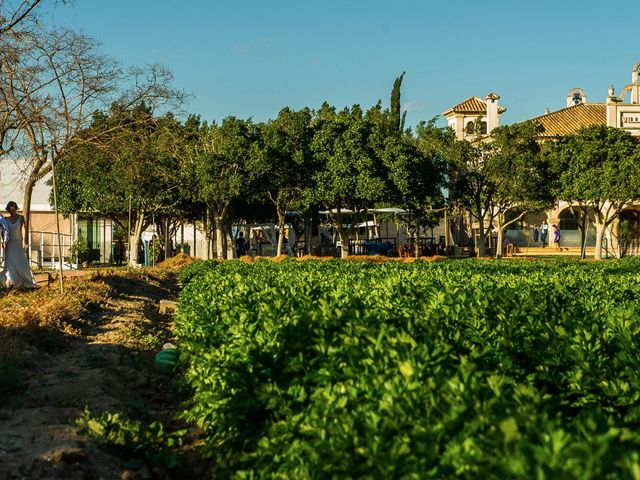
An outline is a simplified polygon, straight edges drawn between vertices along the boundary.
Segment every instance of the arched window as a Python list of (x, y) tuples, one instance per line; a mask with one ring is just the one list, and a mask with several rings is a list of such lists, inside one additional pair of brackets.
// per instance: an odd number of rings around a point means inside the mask
[(578, 212), (572, 212), (570, 208), (567, 208), (562, 211), (559, 216), (559, 227), (561, 231), (566, 230), (578, 230)]
[(480, 128), (481, 134), (487, 134), (487, 122), (483, 121), (482, 121), (480, 125)]
[(475, 122), (471, 121), (467, 123), (466, 128), (466, 134), (471, 135), (475, 133), (475, 128), (474, 123)]
[(623, 210), (619, 215), (619, 222), (626, 221), (633, 223), (639, 223), (640, 221), (640, 217), (639, 212), (632, 210)]

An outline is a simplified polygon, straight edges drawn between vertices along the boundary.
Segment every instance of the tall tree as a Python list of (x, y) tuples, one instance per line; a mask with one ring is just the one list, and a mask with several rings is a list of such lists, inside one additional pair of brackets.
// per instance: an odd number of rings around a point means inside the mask
[[(503, 237), (506, 228), (523, 218), (525, 214), (539, 212), (552, 207), (554, 203), (553, 188), (555, 181), (547, 162), (547, 158), (541, 154), (541, 147), (537, 140), (540, 129), (539, 125), (529, 122), (496, 128), (492, 131), (489, 157), (487, 168), (490, 180), (494, 186), (490, 204), (490, 224), (495, 225), (497, 233), (496, 258), (502, 257)], [(506, 219), (508, 212), (512, 214), (510, 219)]]
[[(84, 134), (91, 121), (91, 111), (104, 108), (118, 99), (119, 104), (132, 107), (144, 99), (149, 109), (161, 104), (173, 105), (181, 99), (181, 94), (170, 87), (171, 77), (169, 72), (156, 66), (124, 72), (113, 60), (100, 53), (96, 42), (86, 36), (64, 28), (56, 28), (48, 32), (41, 23), (34, 22), (33, 27), (19, 32), (10, 31), (0, 37), (0, 155), (27, 160), (22, 166), (25, 180), (24, 202), (25, 217), (28, 225), (33, 187), (50, 172), (57, 161), (65, 156), (77, 141), (96, 142), (96, 138), (89, 139)], [(22, 2), (25, 6), (35, 2)]]
[(356, 105), (349, 109), (345, 109), (337, 113), (334, 108), (325, 103), (317, 113), (315, 121), (315, 132), (311, 147), (313, 155), (319, 166), (313, 177), (314, 185), (312, 197), (319, 204), (329, 211), (329, 215), (338, 233), (341, 244), (341, 257), (348, 256), (350, 235), (354, 228), (361, 220), (366, 209), (383, 196), (386, 186), (386, 172), (378, 151), (371, 144), (373, 134), (376, 130), (373, 122), (365, 118), (360, 107)]
[(397, 131), (403, 131), (407, 112), (401, 113), (401, 87), (405, 72), (403, 72), (394, 82), (394, 83), (391, 95), (390, 106), (390, 119), (392, 128)]
[[(502, 238), (504, 229), (521, 218), (528, 212), (540, 210), (550, 205), (552, 201), (548, 170), (540, 154), (540, 149), (535, 139), (539, 128), (530, 122), (495, 129), (491, 135), (491, 142), (477, 141), (472, 143), (465, 140), (457, 141), (449, 151), (450, 166), (449, 183), (450, 200), (469, 210), (472, 219), (478, 221), (478, 251), (480, 256), (484, 256), (487, 236), (490, 228), (497, 227), (498, 235), (496, 255), (502, 256)], [(512, 219), (506, 220), (506, 212), (518, 212)]]
[(250, 120), (243, 120), (227, 116), (220, 125), (214, 123), (210, 126), (205, 123), (200, 127), (197, 140), (187, 147), (183, 161), (195, 168), (198, 190), (198, 198), (207, 208), (206, 222), (210, 226), (215, 226), (216, 251), (218, 258), (226, 258), (226, 250), (224, 246), (225, 227), (232, 202), (250, 194), (250, 166), (252, 159), (259, 155), (259, 128)]
[[(109, 115), (99, 112), (94, 114), (92, 125), (78, 135), (88, 138), (100, 137), (100, 143), (78, 141), (60, 161), (56, 172), (57, 176), (59, 204), (62, 213), (92, 212), (110, 218), (124, 230), (129, 231), (129, 264), (135, 265), (142, 232), (151, 224), (154, 216), (173, 213), (183, 205), (183, 198), (181, 194), (178, 161), (167, 146), (166, 136), (176, 130), (176, 122), (171, 114), (156, 119), (143, 103), (132, 109), (124, 109), (116, 104)], [(128, 221), (130, 208), (133, 214), (131, 225)]]
[(294, 111), (284, 107), (280, 112), (277, 118), (266, 123), (261, 129), (262, 154), (257, 158), (252, 171), (260, 184), (260, 188), (275, 207), (279, 231), (277, 246), (277, 255), (281, 255), (284, 236), (286, 213), (295, 207), (301, 207), (305, 189), (310, 188), (310, 179), (313, 174), (310, 148), (313, 135), (313, 131), (311, 126), (312, 116), (310, 109)]
[(589, 215), (596, 228), (596, 236), (595, 259), (601, 259), (604, 236), (607, 229), (615, 221), (626, 204), (640, 198), (640, 148), (636, 140), (628, 133), (616, 128), (599, 126), (585, 127), (575, 134), (570, 135), (554, 146), (551, 154), (555, 169), (559, 177), (558, 187), (556, 192), (559, 199), (591, 208), (584, 209)]
[(416, 231), (416, 245), (415, 252), (416, 256), (420, 256), (420, 232), (422, 227), (430, 225), (433, 220), (434, 211), (442, 207), (444, 202), (443, 191), (446, 167), (442, 153), (444, 147), (451, 138), (450, 131), (437, 128), (433, 120), (427, 123), (423, 122), (418, 125), (415, 136), (409, 132), (398, 133), (387, 137), (384, 158), (388, 168), (389, 182), (389, 191), (392, 201), (408, 211), (409, 223)]

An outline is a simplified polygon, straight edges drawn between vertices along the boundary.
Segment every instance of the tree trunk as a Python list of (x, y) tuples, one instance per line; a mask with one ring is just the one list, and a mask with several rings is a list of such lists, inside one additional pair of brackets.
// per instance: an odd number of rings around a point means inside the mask
[(414, 246), (415, 252), (415, 258), (420, 258), (421, 254), (420, 243), (421, 236), (420, 233), (420, 225), (419, 220), (416, 224), (416, 230)]
[(168, 217), (166, 217), (164, 223), (163, 227), (164, 229), (164, 258), (165, 260), (171, 257), (170, 234), (169, 227), (170, 221)]
[(583, 260), (586, 258), (586, 247), (587, 231), (588, 223), (587, 214), (586, 210), (582, 212), (580, 221), (581, 225), (581, 248), (580, 259)]
[(311, 246), (312, 230), (313, 226), (312, 225), (312, 221), (309, 215), (306, 215), (304, 219), (305, 229), (304, 240), (305, 238), (305, 253), (309, 256), (311, 253)]
[(226, 226), (227, 225), (223, 224), (222, 229), (223, 234), (222, 238), (223, 252), (223, 259), (227, 260), (229, 257), (228, 252), (229, 248), (228, 241), (229, 236), (227, 235)]
[(280, 211), (277, 212), (278, 220), (278, 232), (277, 248), (276, 255), (278, 256), (282, 255), (282, 250), (284, 237), (285, 214)]
[(221, 260), (226, 259), (226, 253), (224, 250), (224, 243), (223, 238), (224, 234), (224, 230), (222, 225), (223, 219), (220, 215), (216, 215), (215, 222), (216, 251), (217, 258)]
[[(205, 239), (206, 247), (206, 253), (205, 258), (210, 261), (211, 257), (211, 238), (210, 217), (210, 210), (207, 205), (205, 212), (204, 221), (203, 220), (204, 226)], [(194, 231), (194, 246), (195, 244), (195, 237), (196, 239), (195, 232), (195, 228)]]
[(604, 224), (596, 223), (596, 237), (595, 254), (594, 256), (596, 260), (602, 260), (602, 246), (604, 234), (606, 230)]
[(339, 229), (338, 227), (338, 232), (341, 243), (341, 258), (346, 258), (349, 254), (349, 237), (350, 239), (349, 230), (344, 230), (341, 226)]
[(137, 212), (136, 215), (134, 231), (129, 235), (129, 266), (133, 267), (137, 266), (137, 258), (140, 242), (141, 237), (144, 225), (144, 212)]
[[(23, 198), (23, 214), (25, 221), (25, 228), (28, 233), (30, 230), (30, 221), (31, 205), (33, 190), (36, 183), (30, 178), (25, 185), (25, 188)], [(26, 251), (27, 257), (30, 260), (31, 252), (31, 245)], [(25, 241), (30, 241), (26, 237)]]
[(478, 257), (482, 257), (485, 256), (485, 250), (486, 236), (484, 228), (484, 217), (479, 218), (479, 241), (477, 246), (478, 250)]
[(498, 232), (496, 250), (495, 258), (497, 259), (501, 258), (504, 254), (503, 249), (503, 241), (504, 233), (502, 225), (500, 223), (498, 230)]

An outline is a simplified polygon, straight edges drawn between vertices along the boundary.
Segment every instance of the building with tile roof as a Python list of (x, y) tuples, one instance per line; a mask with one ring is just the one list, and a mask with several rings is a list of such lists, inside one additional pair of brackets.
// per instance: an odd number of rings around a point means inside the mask
[(506, 108), (498, 104), (500, 96), (494, 93), (489, 93), (484, 100), (474, 96), (470, 97), (442, 113), (448, 122), (448, 126), (454, 130), (458, 139), (470, 139), (482, 135), (487, 135), (500, 124), (500, 115), (506, 111)]
[[(567, 92), (566, 107), (529, 119), (542, 127), (541, 140), (553, 141), (577, 132), (584, 127), (599, 125), (622, 129), (640, 138), (640, 61), (633, 66), (631, 83), (626, 85), (617, 96), (613, 84), (609, 88), (605, 102), (589, 103), (585, 92), (579, 88), (573, 88)], [(477, 97), (470, 97), (447, 110), (443, 114), (458, 138), (473, 141), (490, 141), (491, 130), (499, 125), (499, 116), (506, 110), (497, 104), (498, 96), (490, 93), (484, 101)], [(506, 235), (511, 243), (520, 248), (541, 246), (541, 240), (532, 241), (532, 233), (535, 226), (546, 220), (549, 225), (558, 224), (562, 233), (563, 245), (569, 247), (579, 247), (582, 242), (582, 237), (577, 225), (577, 221), (571, 210), (576, 206), (561, 200), (553, 210), (533, 215), (527, 215), (508, 230)], [(640, 232), (640, 205), (631, 202), (620, 215), (620, 219), (634, 222)], [(607, 246), (613, 254), (620, 250), (616, 235), (618, 221), (610, 226), (606, 236)], [(591, 229), (587, 228), (586, 245), (592, 247), (595, 243), (595, 229), (591, 225)], [(632, 254), (640, 254), (640, 237), (634, 243)]]

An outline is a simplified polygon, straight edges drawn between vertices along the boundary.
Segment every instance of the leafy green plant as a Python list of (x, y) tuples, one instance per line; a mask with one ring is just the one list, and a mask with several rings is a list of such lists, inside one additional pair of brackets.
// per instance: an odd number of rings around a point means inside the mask
[(181, 465), (181, 457), (177, 451), (182, 445), (182, 437), (186, 431), (166, 432), (161, 422), (156, 422), (146, 425), (139, 421), (129, 420), (120, 413), (113, 413), (107, 412), (97, 416), (92, 415), (89, 409), (85, 408), (83, 415), (75, 422), (80, 432), (96, 442), (114, 451), (118, 454), (129, 460), (129, 466), (138, 467), (147, 464), (169, 470), (175, 469)]
[(640, 260), (634, 258), (600, 263), (479, 261), (395, 263), (376, 264), (343, 262), (202, 262), (192, 268), (180, 298), (176, 325), (183, 367), (183, 381), (191, 396), (181, 417), (202, 428), (203, 454), (211, 457), (215, 476), (298, 478), (343, 477), (394, 478), (636, 478), (640, 467), (640, 355)]
[(78, 263), (82, 264), (88, 261), (90, 252), (89, 246), (86, 240), (83, 236), (79, 235), (71, 246), (70, 250), (71, 262)]
[(164, 240), (160, 235), (155, 235), (149, 245), (149, 261), (157, 262), (161, 261), (164, 255)]

